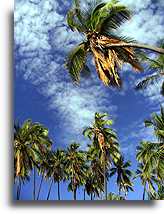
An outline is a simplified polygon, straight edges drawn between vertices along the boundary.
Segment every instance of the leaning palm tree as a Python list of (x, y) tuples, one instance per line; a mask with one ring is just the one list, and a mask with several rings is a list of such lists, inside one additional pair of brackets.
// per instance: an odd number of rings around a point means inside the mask
[(138, 71), (142, 71), (143, 69), (138, 60), (136, 53), (136, 49), (148, 49), (160, 53), (164, 53), (164, 49), (160, 48), (151, 47), (146, 45), (142, 45), (137, 43), (133, 40), (119, 35), (115, 33), (115, 29), (116, 31), (120, 25), (131, 18), (131, 13), (128, 8), (121, 4), (120, 4), (118, 0), (112, 0), (109, 2), (104, 2), (100, 0), (91, 1), (90, 3), (86, 2), (86, 6), (84, 9), (80, 4), (80, 0), (74, 0), (72, 8), (68, 11), (67, 16), (67, 21), (68, 25), (72, 31), (78, 31), (82, 36), (83, 34), (84, 40), (79, 45), (70, 52), (66, 61), (66, 67), (68, 70), (72, 79), (75, 83), (79, 83), (80, 79), (80, 75), (81, 71), (90, 70), (86, 64), (87, 54), (91, 54), (94, 59), (97, 72), (99, 77), (105, 85), (110, 85), (118, 87), (122, 86), (121, 85), (121, 80), (119, 72), (119, 68), (121, 68), (124, 63), (129, 63), (134, 69)]
[(113, 121), (105, 118), (109, 115), (107, 114), (105, 114), (95, 113), (95, 117), (94, 122), (92, 125), (93, 126), (88, 127), (84, 130), (83, 134), (91, 140), (92, 140), (93, 144), (93, 145), (97, 150), (98, 148), (98, 156), (100, 160), (103, 167), (104, 182), (104, 186), (105, 200), (107, 200), (107, 176), (109, 169), (110, 166), (113, 160), (115, 162), (119, 159), (120, 155), (119, 146), (117, 142), (117, 135), (114, 130), (110, 127), (112, 125)]
[(85, 177), (86, 171), (85, 154), (83, 151), (79, 150), (80, 145), (76, 143), (72, 143), (67, 149), (66, 153), (65, 171), (66, 175), (66, 179), (70, 180), (70, 182), (68, 186), (68, 190), (73, 192), (73, 197), (75, 201), (77, 199), (76, 195), (78, 187), (83, 185)]
[[(148, 76), (147, 76), (141, 81), (137, 84), (136, 89), (138, 90), (142, 90), (146, 88), (150, 85), (157, 83), (158, 83), (158, 81), (163, 79), (164, 77), (164, 55), (161, 55), (156, 58), (157, 59), (152, 59), (147, 56), (143, 53), (139, 53), (139, 57), (140, 57), (142, 61), (148, 64), (148, 69), (154, 71), (154, 73)], [(164, 97), (164, 81), (163, 80), (161, 91), (161, 93)], [(164, 44), (163, 45), (162, 43), (161, 48), (164, 48)]]
[(125, 162), (123, 156), (121, 156), (119, 160), (116, 162), (114, 167), (112, 169), (111, 167), (110, 173), (110, 177), (114, 176), (116, 173), (117, 177), (117, 183), (119, 191), (118, 192), (120, 196), (121, 192), (121, 191), (125, 192), (125, 196), (129, 190), (133, 191), (133, 185), (131, 181), (132, 173), (132, 171), (128, 169), (131, 165), (130, 161)]

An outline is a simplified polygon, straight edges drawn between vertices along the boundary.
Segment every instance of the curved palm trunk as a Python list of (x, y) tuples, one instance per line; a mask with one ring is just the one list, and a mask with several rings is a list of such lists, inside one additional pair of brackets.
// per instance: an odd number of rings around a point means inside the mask
[(34, 165), (33, 179), (33, 200), (35, 200), (35, 194), (36, 180), (36, 169)]
[(58, 200), (60, 200), (60, 182), (59, 181), (57, 182), (58, 186)]
[(111, 47), (131, 47), (143, 49), (147, 49), (161, 54), (164, 54), (164, 49), (162, 48), (154, 47), (147, 45), (140, 44), (136, 43), (124, 43), (120, 44), (108, 44), (105, 46), (110, 48)]
[(49, 200), (50, 195), (52, 187), (53, 181), (53, 180), (52, 178), (50, 185), (47, 197), (47, 200)]
[(37, 198), (38, 201), (39, 199), (40, 193), (43, 181), (44, 175), (43, 173), (39, 187)]

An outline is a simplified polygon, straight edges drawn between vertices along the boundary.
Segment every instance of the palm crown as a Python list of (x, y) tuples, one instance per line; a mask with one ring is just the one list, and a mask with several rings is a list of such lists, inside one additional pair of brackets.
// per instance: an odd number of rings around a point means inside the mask
[(121, 85), (121, 79), (118, 71), (124, 63), (129, 63), (134, 69), (138, 71), (142, 71), (142, 68), (139, 62), (135, 53), (135, 48), (142, 48), (151, 49), (158, 52), (164, 52), (164, 51), (146, 46), (141, 46), (135, 43), (132, 44), (133, 40), (125, 37), (120, 36), (115, 34), (113, 30), (116, 30), (123, 23), (131, 17), (131, 13), (128, 8), (121, 4), (116, 0), (112, 0), (107, 3), (103, 2), (100, 0), (96, 0), (87, 4), (86, 8), (80, 8), (80, 0), (74, 0), (73, 7), (68, 11), (67, 16), (67, 21), (68, 25), (72, 31), (77, 31), (85, 36), (85, 40), (81, 43), (69, 53), (66, 63), (66, 67), (68, 70), (73, 80), (77, 83), (80, 81), (80, 75), (81, 71), (90, 70), (86, 64), (87, 54), (91, 53), (94, 58), (96, 69), (99, 77), (105, 85), (110, 85), (120, 87)]

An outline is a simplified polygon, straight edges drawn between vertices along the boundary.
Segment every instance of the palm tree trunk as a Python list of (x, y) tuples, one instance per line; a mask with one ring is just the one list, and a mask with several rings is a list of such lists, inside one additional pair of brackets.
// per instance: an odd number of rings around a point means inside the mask
[(57, 182), (58, 186), (58, 200), (60, 200), (60, 182), (59, 181)]
[(20, 198), (21, 186), (21, 181), (19, 177), (18, 179), (17, 192), (17, 200), (21, 199)]
[(120, 196), (121, 192), (121, 185), (119, 185), (119, 192), (118, 192)]
[(93, 194), (91, 192), (91, 200), (93, 200)]
[(49, 200), (50, 195), (52, 187), (53, 181), (53, 180), (52, 178), (50, 185), (47, 197), (47, 200)]
[(143, 198), (144, 201), (145, 199), (146, 187), (146, 185), (144, 185)]
[(34, 165), (33, 178), (33, 200), (35, 200), (35, 193), (36, 179), (36, 169)]
[(43, 173), (39, 187), (37, 198), (38, 201), (39, 199), (40, 193), (43, 181), (44, 175)]
[(108, 44), (105, 46), (110, 48), (111, 47), (131, 47), (143, 49), (147, 49), (161, 54), (164, 54), (164, 49), (162, 48), (154, 47), (147, 45), (140, 44), (136, 43), (124, 43), (120, 44)]
[(107, 186), (106, 173), (106, 167), (105, 154), (104, 155), (104, 193), (105, 195), (104, 200), (107, 200)]
[(85, 187), (83, 193), (84, 191), (84, 201), (85, 199)]
[(77, 189), (75, 187), (73, 192), (74, 194), (74, 200), (76, 200), (76, 191)]

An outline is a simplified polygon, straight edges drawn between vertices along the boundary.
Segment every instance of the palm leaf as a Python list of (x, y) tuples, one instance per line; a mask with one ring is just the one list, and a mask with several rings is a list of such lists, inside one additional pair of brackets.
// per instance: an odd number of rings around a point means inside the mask
[(85, 65), (86, 61), (86, 57), (87, 51), (86, 44), (87, 43), (83, 42), (70, 52), (66, 60), (66, 61), (65, 65), (68, 70), (70, 75), (72, 79), (75, 83), (79, 83), (80, 79), (80, 73), (83, 69)]

